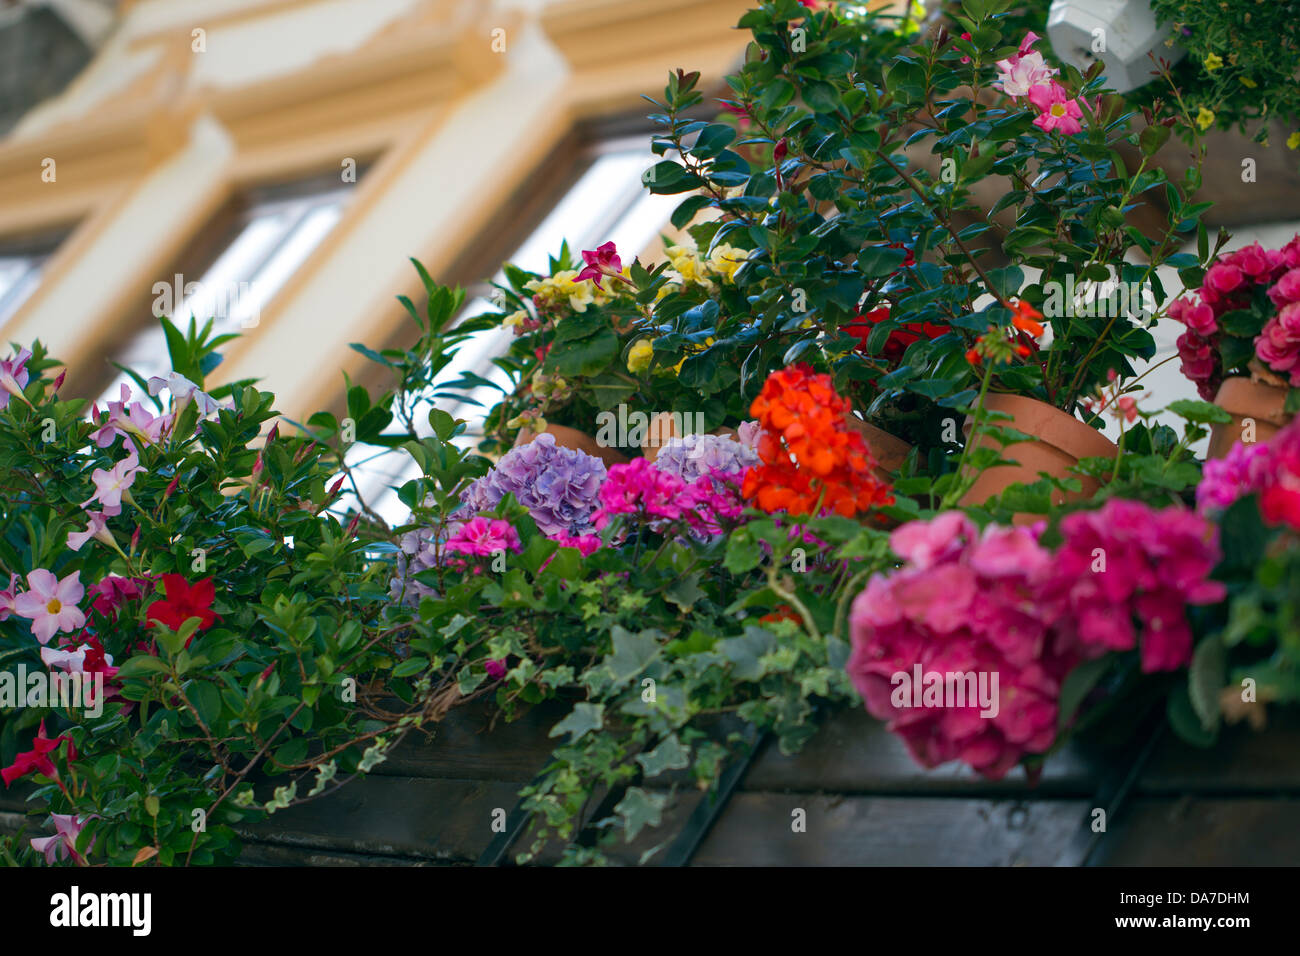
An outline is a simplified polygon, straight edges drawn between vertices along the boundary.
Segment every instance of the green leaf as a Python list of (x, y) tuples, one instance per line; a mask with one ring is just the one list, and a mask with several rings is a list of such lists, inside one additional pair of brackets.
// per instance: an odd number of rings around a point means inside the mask
[(221, 714), (222, 706), (220, 694), (216, 686), (206, 681), (196, 681), (189, 684), (186, 690), (187, 697), (204, 724), (212, 731)]
[(631, 842), (644, 827), (660, 825), (662, 811), (667, 802), (667, 796), (646, 791), (638, 787), (630, 787), (620, 802), (613, 808), (624, 820), (624, 842)]
[(1059, 702), (1058, 732), (1066, 731), (1083, 701), (1109, 668), (1112, 662), (1110, 656), (1103, 656), (1080, 664), (1070, 671), (1061, 686)]
[(675, 733), (672, 733), (653, 750), (636, 756), (635, 760), (643, 766), (645, 778), (655, 777), (669, 769), (682, 769), (690, 765), (690, 755), (688, 750), (683, 746)]
[(733, 574), (742, 574), (756, 567), (761, 560), (762, 552), (759, 543), (747, 528), (742, 527), (732, 533), (727, 543), (724, 561), (724, 567)]
[(774, 635), (763, 629), (752, 625), (746, 627), (744, 635), (719, 641), (717, 647), (726, 659), (732, 663), (732, 674), (737, 680), (756, 681), (767, 671), (760, 659), (773, 650), (776, 640)]
[(1189, 670), (1188, 690), (1190, 702), (1206, 731), (1212, 731), (1217, 728), (1220, 717), (1219, 695), (1226, 683), (1227, 648), (1217, 634), (1212, 634), (1197, 645)]
[(1186, 420), (1198, 424), (1230, 424), (1233, 420), (1231, 415), (1219, 406), (1203, 401), (1182, 399), (1170, 403), (1168, 409)]
[(1167, 702), (1167, 717), (1172, 728), (1181, 739), (1194, 746), (1205, 748), (1211, 747), (1217, 737), (1217, 730), (1207, 730), (1195, 710), (1190, 699), (1188, 687), (1181, 683), (1172, 690)]
[(575, 704), (573, 711), (551, 729), (548, 736), (553, 738), (568, 732), (572, 735), (568, 743), (574, 743), (590, 732), (602, 729), (604, 705), (581, 702)]

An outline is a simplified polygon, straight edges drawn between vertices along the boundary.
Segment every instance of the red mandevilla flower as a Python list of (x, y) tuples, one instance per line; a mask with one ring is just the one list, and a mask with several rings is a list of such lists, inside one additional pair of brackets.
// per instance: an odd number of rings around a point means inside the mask
[(47, 737), (44, 722), (42, 720), (30, 751), (17, 754), (14, 763), (7, 767), (0, 769), (0, 775), (7, 788), (15, 780), (36, 772), (52, 779), (58, 780), (58, 772), (49, 755), (56, 750), (65, 740), (68, 744), (68, 761), (74, 761), (77, 755), (71, 737), (66, 734), (60, 735), (52, 740)]
[(200, 618), (199, 631), (206, 631), (220, 618), (210, 609), (215, 595), (214, 579), (210, 577), (197, 582), (192, 587), (180, 574), (167, 574), (162, 577), (166, 597), (153, 602), (148, 608), (146, 621), (161, 624), (177, 632), (191, 616)]

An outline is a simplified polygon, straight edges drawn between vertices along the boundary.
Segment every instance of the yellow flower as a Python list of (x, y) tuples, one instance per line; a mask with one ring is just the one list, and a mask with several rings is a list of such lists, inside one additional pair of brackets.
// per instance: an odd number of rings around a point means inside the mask
[(518, 310), (505, 318), (503, 322), (503, 327), (510, 328), (518, 327), (524, 323), (529, 319), (528, 313), (524, 310)]
[(1196, 117), (1195, 122), (1202, 131), (1206, 130), (1215, 122), (1215, 113), (1205, 107), (1201, 107)]
[(654, 349), (651, 340), (647, 338), (642, 338), (633, 344), (628, 354), (627, 363), (628, 371), (637, 375), (649, 368), (653, 358)]
[(728, 281), (734, 281), (734, 274), (746, 259), (748, 252), (724, 243), (715, 247), (708, 260), (709, 267)]
[(1221, 68), (1224, 63), (1223, 59), (1217, 54), (1211, 53), (1204, 59), (1204, 66), (1208, 72), (1213, 72)]
[(1300, 149), (1300, 131), (1292, 133), (1287, 139), (1286, 144), (1291, 150)]
[(1243, 75), (1239, 77), (1241, 83), (1248, 88), (1254, 89), (1258, 86), (1257, 82), (1247, 76)]
[(666, 253), (674, 270), (680, 274), (684, 282), (708, 285), (709, 282), (705, 273), (705, 267), (694, 249), (678, 245), (667, 248)]

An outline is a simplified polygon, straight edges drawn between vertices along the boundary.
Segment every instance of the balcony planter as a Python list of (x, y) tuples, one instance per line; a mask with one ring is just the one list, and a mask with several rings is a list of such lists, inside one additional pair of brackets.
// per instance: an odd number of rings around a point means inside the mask
[[(1030, 483), (1040, 480), (1040, 471), (1061, 479), (1070, 477), (1070, 469), (1084, 457), (1115, 457), (1118, 447), (1095, 429), (1053, 406), (1039, 400), (1019, 395), (993, 393), (986, 396), (985, 409), (1011, 415), (1011, 421), (998, 423), (1033, 436), (1035, 440), (1011, 444), (1002, 449), (1001, 456), (1017, 464), (989, 468), (982, 472), (960, 502), (964, 506), (979, 505), (1016, 483)], [(1087, 500), (1094, 496), (1101, 486), (1097, 480), (1084, 476), (1073, 476), (1082, 481), (1082, 490), (1076, 493), (1053, 490), (1053, 504)], [(965, 430), (968, 440), (973, 440), (975, 448), (987, 446), (996, 448), (998, 443), (990, 436), (978, 435), (971, 439), (971, 424), (968, 420)], [(1016, 524), (1029, 524), (1041, 516), (1022, 514), (1016, 516)]]
[(1207, 456), (1211, 459), (1223, 459), (1235, 444), (1241, 440), (1248, 420), (1254, 424), (1254, 442), (1267, 442), (1294, 417), (1284, 411), (1288, 390), (1285, 386), (1272, 384), (1249, 376), (1235, 376), (1225, 379), (1216, 393), (1215, 403), (1233, 417), (1232, 424), (1212, 424)]

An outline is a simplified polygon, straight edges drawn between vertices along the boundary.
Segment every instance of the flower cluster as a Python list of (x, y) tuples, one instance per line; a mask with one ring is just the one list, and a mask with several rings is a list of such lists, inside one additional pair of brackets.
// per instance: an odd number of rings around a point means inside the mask
[(658, 453), (655, 464), (658, 469), (689, 483), (714, 471), (740, 476), (759, 461), (755, 447), (760, 429), (756, 422), (748, 422), (740, 425), (736, 438), (724, 435), (692, 434), (669, 439)]
[(1069, 135), (1081, 132), (1084, 107), (1095, 113), (1099, 105), (1090, 107), (1082, 97), (1073, 98), (1056, 79), (1059, 71), (1047, 65), (1041, 53), (1030, 49), (1041, 37), (1030, 31), (1022, 41), (1016, 54), (995, 64), (1000, 75), (993, 85), (1012, 99), (1026, 98), (1039, 113), (1033, 123), (1045, 132), (1056, 131)]
[[(1059, 526), (1065, 541), (1054, 553), (1040, 544), (1037, 529), (988, 526), (982, 534), (961, 512), (946, 512), (929, 521), (910, 521), (891, 534), (891, 548), (907, 562), (901, 570), (874, 575), (853, 604), (851, 617), (853, 649), (847, 668), (869, 711), (900, 735), (918, 761), (929, 767), (957, 758), (988, 777), (999, 778), (1026, 753), (1043, 753), (1055, 742), (1061, 681), (1078, 662), (1113, 651), (1139, 649), (1143, 672), (1173, 670), (1189, 663), (1193, 644), (1185, 607), (1222, 600), (1225, 588), (1209, 578), (1219, 558), (1215, 528), (1201, 517), (1180, 507), (1156, 510), (1140, 503), (1112, 498), (1099, 510), (1068, 515)], [(937, 701), (919, 708), (896, 698), (892, 684), (917, 670), (945, 674), (987, 674), (1000, 697), (988, 714), (974, 701)]]
[(735, 273), (748, 257), (748, 251), (721, 242), (704, 258), (693, 245), (674, 245), (665, 249), (671, 268), (670, 275), (673, 281), (660, 293), (660, 297), (685, 285), (697, 285), (710, 290), (714, 289), (718, 282), (729, 283), (733, 281)]
[(977, 339), (976, 343), (966, 354), (967, 361), (978, 366), (985, 358), (995, 362), (1029, 358), (1038, 347), (1036, 340), (1046, 333), (1041, 321), (1044, 315), (1026, 301), (1019, 300), (1006, 306), (1012, 311), (1012, 329), (1009, 336), (1006, 331), (996, 325), (990, 326), (989, 330)]
[[(1290, 374), (1293, 385), (1300, 383), (1300, 284), (1300, 235), (1278, 250), (1269, 250), (1256, 243), (1225, 255), (1208, 269), (1201, 286), (1192, 296), (1174, 301), (1169, 308), (1169, 315), (1188, 327), (1177, 341), (1183, 374), (1196, 383), (1200, 396), (1212, 401), (1224, 376), (1237, 370), (1223, 366), (1220, 347), (1225, 331), (1220, 323), (1227, 314), (1251, 309), (1269, 301), (1281, 311), (1266, 320), (1261, 333), (1254, 341), (1258, 358), (1280, 374)], [(1267, 300), (1261, 300), (1258, 292), (1267, 289)]]
[(1261, 514), (1267, 522), (1300, 530), (1300, 421), (1294, 421), (1267, 442), (1255, 443), (1237, 442), (1224, 459), (1207, 461), (1202, 480), (1197, 489), (1197, 508), (1208, 515), (1225, 510), (1238, 499), (1249, 494), (1258, 494)]
[(593, 527), (592, 518), (597, 506), (597, 495), (606, 476), (606, 467), (600, 460), (581, 451), (557, 446), (553, 435), (543, 433), (532, 441), (507, 452), (491, 471), (468, 487), (461, 497), (466, 515), (493, 509), (510, 493), (530, 514), (543, 534), (552, 537), (587, 534)]
[(762, 430), (756, 449), (761, 463), (747, 471), (742, 488), (742, 495), (768, 513), (784, 511), (794, 515), (807, 515), (817, 511), (848, 516), (893, 502), (888, 487), (874, 477), (874, 459), (859, 434), (848, 427), (847, 418), (851, 411), (849, 402), (835, 392), (829, 375), (816, 373), (805, 364), (774, 371), (750, 407)]
[[(1051, 557), (1029, 529), (989, 527), (983, 535), (960, 512), (947, 512), (930, 521), (909, 522), (891, 534), (891, 547), (909, 563), (899, 571), (874, 575), (851, 607), (852, 650), (847, 669), (869, 711), (900, 736), (918, 762), (929, 768), (956, 758), (993, 780), (1001, 777), (1027, 753), (1044, 753), (1056, 739), (1060, 684), (1077, 659), (1052, 639), (1050, 613), (1035, 597), (1051, 572)], [(965, 698), (961, 706), (913, 706), (895, 696), (896, 675), (913, 675), (918, 664), (922, 673), (986, 675), (986, 686), (997, 688), (993, 707), (982, 717), (979, 701)]]
[(1137, 620), (1141, 633), (1141, 663), (1144, 672), (1178, 669), (1190, 662), (1193, 642), (1185, 611), (1186, 606), (1213, 603), (1226, 596), (1223, 585), (1208, 578), (1220, 558), (1216, 528), (1199, 515), (1177, 506), (1156, 511), (1139, 502), (1111, 498), (1098, 510), (1071, 514), (1060, 522), (1064, 541), (1055, 556), (1052, 577), (1044, 592), (1044, 600), (1055, 605), (1061, 635), (1079, 646), (1084, 656), (1095, 657), (1109, 651), (1131, 650), (1138, 644)]
[(696, 537), (714, 536), (722, 532), (722, 521), (737, 518), (744, 509), (738, 493), (740, 472), (717, 468), (711, 469), (688, 480), (643, 458), (638, 458), (629, 463), (613, 466), (600, 490), (601, 507), (594, 516), (595, 527), (604, 529), (615, 515), (630, 515), (633, 521), (646, 524), (653, 530), (662, 532), (674, 524), (681, 524)]
[[(892, 367), (899, 365), (908, 347), (918, 341), (935, 339), (949, 331), (948, 327), (929, 322), (910, 322), (891, 332), (880, 351), (881, 357)], [(860, 341), (854, 350), (866, 353), (868, 339), (876, 326), (890, 318), (890, 306), (883, 305), (858, 316), (841, 330)]]

